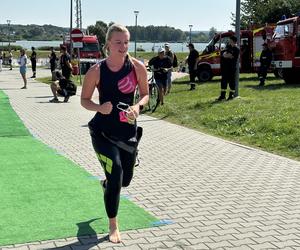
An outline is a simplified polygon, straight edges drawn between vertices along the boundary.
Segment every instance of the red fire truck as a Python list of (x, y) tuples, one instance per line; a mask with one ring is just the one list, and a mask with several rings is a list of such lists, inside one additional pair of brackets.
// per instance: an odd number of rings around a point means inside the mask
[[(84, 74), (88, 70), (90, 66), (96, 63), (101, 57), (101, 55), (98, 41), (97, 36), (91, 35), (84, 35), (82, 39), (82, 41), (83, 47), (79, 49), (80, 55), (80, 61), (81, 73)], [(63, 43), (67, 48), (70, 54), (70, 38), (69, 36), (65, 36)], [(73, 51), (72, 55), (73, 58), (77, 58), (78, 54), (77, 48), (74, 48)], [(73, 67), (73, 74), (78, 74), (78, 70), (74, 70), (77, 67)]]
[[(262, 44), (266, 41), (271, 39), (273, 34), (274, 26), (267, 26), (251, 30), (241, 30), (241, 38), (240, 45), (241, 43), (240, 58), (240, 72), (256, 72), (260, 64), (259, 60), (262, 49)], [(197, 69), (197, 76), (200, 82), (210, 81), (213, 77), (221, 74), (220, 65), (220, 59), (221, 52), (225, 47), (230, 37), (235, 34), (232, 30), (227, 32), (217, 33), (213, 38), (208, 44), (205, 49), (199, 57)]]
[(289, 18), (287, 19), (283, 18), (283, 20), (279, 21), (275, 29), (272, 41), (270, 43), (270, 47), (272, 48), (274, 61), (273, 60), (273, 64), (276, 69), (280, 74), (286, 83), (300, 83), (300, 16)]

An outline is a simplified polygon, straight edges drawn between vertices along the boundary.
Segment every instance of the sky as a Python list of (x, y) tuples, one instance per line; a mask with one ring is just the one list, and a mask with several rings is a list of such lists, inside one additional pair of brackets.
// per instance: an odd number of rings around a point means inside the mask
[[(145, 26), (152, 25), (156, 26), (165, 25), (180, 29), (185, 31), (189, 31), (189, 25), (193, 25), (192, 31), (204, 31), (214, 27), (219, 31), (223, 31), (232, 29), (231, 22), (231, 13), (235, 12), (236, 0), (190, 0), (186, 1), (182, 0), (149, 0), (81, 0), (82, 8), (82, 19), (83, 29), (89, 25), (93, 25), (98, 19), (106, 23), (113, 22), (122, 24), (128, 26), (135, 26), (135, 10), (139, 11), (137, 18), (138, 25)], [(0, 23), (3, 24), (10, 20), (12, 24), (37, 24), (41, 25), (46, 24), (50, 24), (62, 27), (69, 27), (70, 23), (70, 0), (53, 0), (49, 1), (43, 0), (25, 0), (13, 1), (13, 6), (10, 1), (0, 0), (0, 11), (1, 9)]]

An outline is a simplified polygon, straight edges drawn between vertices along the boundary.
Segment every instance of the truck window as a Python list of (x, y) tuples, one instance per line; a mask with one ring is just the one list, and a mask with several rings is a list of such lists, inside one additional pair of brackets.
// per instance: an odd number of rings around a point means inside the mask
[(218, 48), (218, 43), (217, 43), (219, 39), (217, 38), (219, 37), (214, 37), (208, 44), (203, 52), (203, 54), (208, 54), (214, 51), (215, 51), (217, 45)]
[(81, 51), (88, 52), (92, 52), (99, 51), (99, 48), (97, 43), (83, 43), (83, 49), (82, 47)]
[(277, 39), (282, 38), (289, 36), (292, 36), (293, 34), (293, 23), (289, 23), (289, 24), (276, 25), (278, 26), (276, 27), (274, 33), (273, 38)]
[(220, 42), (221, 46), (220, 50), (224, 50), (226, 46), (229, 42), (229, 37), (228, 36), (226, 37), (222, 37)]

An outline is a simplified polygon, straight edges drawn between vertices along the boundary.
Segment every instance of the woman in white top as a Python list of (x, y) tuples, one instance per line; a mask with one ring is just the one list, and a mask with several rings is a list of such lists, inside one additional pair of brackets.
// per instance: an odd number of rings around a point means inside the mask
[(27, 87), (27, 83), (26, 74), (27, 68), (26, 63), (27, 65), (27, 57), (25, 53), (25, 51), (26, 50), (22, 49), (20, 51), (20, 56), (18, 60), (18, 64), (20, 65), (20, 72), (24, 82), (24, 86), (20, 89), (26, 89)]

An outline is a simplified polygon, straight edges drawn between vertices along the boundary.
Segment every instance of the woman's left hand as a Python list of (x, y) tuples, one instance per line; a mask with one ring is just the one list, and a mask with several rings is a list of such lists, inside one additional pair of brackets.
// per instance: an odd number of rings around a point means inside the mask
[(127, 116), (128, 119), (132, 120), (136, 120), (139, 115), (140, 110), (139, 109), (139, 105), (137, 104), (132, 106), (131, 106), (128, 111)]

